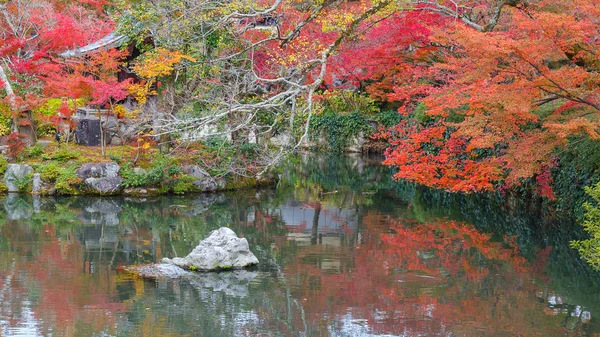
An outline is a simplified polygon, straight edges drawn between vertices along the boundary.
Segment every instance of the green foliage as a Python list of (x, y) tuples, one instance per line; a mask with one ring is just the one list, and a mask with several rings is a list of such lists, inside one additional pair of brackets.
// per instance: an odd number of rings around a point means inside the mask
[(402, 120), (403, 116), (396, 110), (384, 110), (376, 115), (374, 119), (380, 125), (388, 128), (397, 125)]
[[(43, 105), (34, 110), (34, 115), (39, 116), (48, 117), (57, 115), (61, 106), (63, 102), (63, 98), (51, 98), (46, 100)], [(56, 130), (56, 126), (51, 123), (47, 123), (47, 118), (36, 118), (36, 133), (38, 137), (42, 137), (51, 136), (55, 134)], [(85, 99), (79, 99), (75, 100), (71, 99), (67, 99), (67, 104), (70, 109), (74, 109), (76, 107), (80, 107), (86, 104)]]
[(0, 114), (0, 136), (5, 136), (9, 134), (11, 129), (11, 123), (12, 123), (11, 119), (8, 115)]
[(47, 123), (43, 123), (39, 121), (36, 121), (36, 136), (39, 138), (50, 137), (54, 137), (55, 133), (56, 134), (57, 130), (56, 126)]
[(63, 167), (56, 162), (49, 162), (51, 163), (44, 164), (39, 166), (36, 171), (40, 173), (40, 176), (43, 181), (52, 182), (56, 182), (61, 174), (61, 167)]
[(121, 170), (121, 174), (123, 178), (123, 186), (127, 188), (130, 187), (156, 187), (166, 192), (170, 189), (173, 183), (175, 183), (175, 176), (180, 174), (181, 172), (178, 166), (173, 159), (165, 156), (159, 156), (151, 162), (149, 170), (141, 170), (137, 172), (132, 168), (130, 164), (126, 164)]
[(121, 164), (122, 159), (121, 156), (113, 154), (109, 154), (109, 157), (110, 159), (118, 164)]
[(553, 189), (557, 198), (557, 202), (556, 206), (558, 210), (568, 214), (574, 215), (577, 219), (582, 219), (584, 213), (583, 204), (587, 201), (591, 201), (589, 195), (585, 193), (584, 187), (594, 185), (600, 181), (600, 141), (590, 139), (586, 137), (572, 137), (564, 150), (557, 151), (556, 155), (559, 165), (551, 171), (554, 179)]
[(418, 105), (414, 108), (413, 117), (413, 118), (419, 122), (419, 123), (424, 125), (427, 124), (433, 120), (434, 119), (425, 112), (427, 112), (427, 108), (425, 104), (421, 102), (417, 104)]
[(600, 182), (593, 186), (585, 188), (586, 193), (591, 197), (593, 201), (584, 203), (583, 207), (585, 211), (584, 218), (582, 225), (584, 229), (591, 237), (585, 240), (572, 241), (571, 246), (579, 251), (580, 255), (596, 270), (600, 270)]
[(194, 191), (195, 187), (193, 183), (197, 179), (193, 177), (185, 174), (182, 174), (177, 176), (172, 185), (172, 189), (173, 193), (178, 194), (183, 194)]
[(327, 149), (336, 152), (343, 152), (344, 148), (349, 144), (351, 137), (356, 135), (360, 132), (371, 131), (371, 126), (366, 118), (360, 112), (356, 111), (353, 112), (348, 115), (343, 115), (328, 111), (323, 112), (325, 113), (316, 116), (312, 119), (310, 127), (313, 132), (313, 136), (323, 135), (326, 139), (326, 144), (318, 144), (323, 146)]
[(80, 155), (77, 151), (70, 150), (65, 147), (64, 147), (51, 154), (42, 154), (42, 159), (45, 160), (53, 160), (63, 162), (68, 161), (73, 159), (77, 159)]
[(42, 155), (44, 151), (44, 147), (43, 145), (38, 143), (32, 146), (31, 146), (25, 150), (25, 156), (28, 158), (38, 158)]
[(77, 189), (78, 185), (82, 182), (80, 178), (76, 175), (77, 165), (75, 164), (70, 164), (66, 166), (61, 166), (58, 171), (56, 178), (55, 187), (57, 194), (68, 194), (73, 195), (78, 194)]
[(62, 102), (62, 98), (51, 98), (47, 100), (46, 100), (43, 105), (38, 108), (37, 108), (35, 112), (47, 117), (57, 115), (58, 111), (61, 106)]
[(8, 161), (4, 156), (0, 155), (0, 175), (3, 175), (5, 172), (8, 166)]
[(367, 95), (362, 95), (358, 93), (349, 91), (340, 90), (338, 91), (327, 92), (323, 93), (324, 99), (321, 104), (325, 111), (327, 111), (339, 114), (348, 114), (356, 112), (360, 112), (364, 115), (376, 115), (380, 110), (374, 100)]
[(15, 181), (14, 182), (20, 192), (26, 192), (31, 190), (33, 178), (33, 174), (28, 174), (28, 175), (24, 177), (19, 179), (15, 179)]
[(62, 195), (75, 195), (79, 194), (79, 186), (82, 182), (81, 178), (78, 177), (76, 171), (80, 164), (74, 163), (70, 163), (66, 164), (58, 161), (52, 161), (50, 162), (32, 164), (36, 172), (40, 174), (40, 177), (45, 183), (54, 184), (57, 194)]

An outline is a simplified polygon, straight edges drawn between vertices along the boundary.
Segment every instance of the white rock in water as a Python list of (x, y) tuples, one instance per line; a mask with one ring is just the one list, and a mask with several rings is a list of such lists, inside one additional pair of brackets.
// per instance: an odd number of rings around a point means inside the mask
[(258, 260), (254, 254), (249, 250), (249, 244), (245, 238), (240, 238), (229, 228), (223, 227), (213, 231), (187, 256), (183, 258), (163, 259), (163, 262), (173, 264), (185, 269), (190, 270), (207, 271), (233, 269), (239, 269), (258, 264)]

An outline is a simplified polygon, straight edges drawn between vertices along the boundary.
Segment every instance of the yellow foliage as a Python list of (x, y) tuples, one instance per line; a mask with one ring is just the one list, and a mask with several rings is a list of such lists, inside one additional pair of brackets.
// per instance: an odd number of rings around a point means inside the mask
[(129, 119), (137, 117), (137, 111), (136, 110), (132, 111), (127, 110), (123, 105), (119, 104), (114, 107), (114, 112), (117, 116), (122, 117)]
[(155, 93), (154, 91), (150, 90), (150, 86), (146, 82), (143, 82), (139, 83), (135, 83), (128, 85), (127, 89), (130, 94), (134, 97), (139, 104), (141, 106), (145, 105), (147, 100), (147, 96)]
[(154, 50), (145, 54), (142, 61), (133, 66), (133, 70), (140, 76), (147, 79), (153, 79), (157, 77), (169, 75), (173, 72), (174, 66), (184, 60), (195, 62), (195, 59), (178, 51), (170, 51), (164, 48), (159, 47)]
[(6, 126), (7, 125), (0, 124), (0, 136), (5, 136), (9, 134), (10, 132), (10, 127)]

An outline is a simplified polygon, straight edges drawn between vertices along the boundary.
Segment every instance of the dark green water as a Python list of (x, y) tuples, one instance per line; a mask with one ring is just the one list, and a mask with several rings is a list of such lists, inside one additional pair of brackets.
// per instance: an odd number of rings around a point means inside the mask
[[(567, 244), (582, 233), (571, 221), (543, 220), (551, 215), (522, 200), (503, 201), (495, 197), (451, 195), (403, 184), (390, 184), (389, 170), (378, 165), (376, 159), (313, 157), (293, 162), (276, 189), (250, 190), (224, 194), (153, 198), (148, 200), (83, 198), (36, 199), (23, 196), (10, 196), (0, 201), (0, 336), (598, 336), (600, 332), (600, 275), (587, 268)], [(135, 278), (120, 270), (129, 264), (158, 262), (161, 258), (186, 255), (209, 231), (227, 225), (246, 239), (261, 262), (257, 269), (245, 272), (198, 275), (198, 279), (149, 281)]]

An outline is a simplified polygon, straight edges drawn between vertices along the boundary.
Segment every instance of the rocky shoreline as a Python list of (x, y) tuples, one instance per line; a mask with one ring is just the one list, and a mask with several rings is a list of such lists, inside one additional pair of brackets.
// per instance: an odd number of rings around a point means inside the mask
[[(222, 177), (214, 177), (197, 165), (184, 165), (178, 168), (177, 173), (172, 173), (169, 178), (179, 179), (180, 185), (154, 186), (130, 186), (123, 177), (120, 165), (114, 162), (104, 163), (86, 163), (81, 165), (70, 178), (66, 187), (64, 182), (60, 183), (54, 176), (52, 180), (44, 176), (43, 172), (37, 172), (32, 165), (24, 164), (9, 164), (0, 183), (0, 193), (19, 193), (44, 196), (59, 195), (85, 195), (116, 196), (120, 195), (141, 197), (171, 194), (206, 193), (272, 185), (277, 181), (275, 175), (258, 178), (251, 178), (235, 177), (227, 179)], [(134, 173), (141, 176), (147, 174), (148, 170), (136, 166)]]

